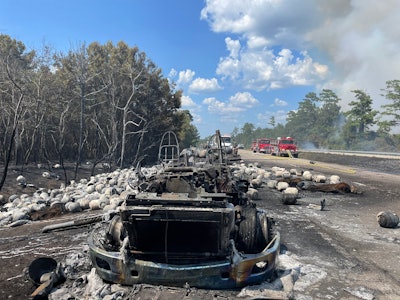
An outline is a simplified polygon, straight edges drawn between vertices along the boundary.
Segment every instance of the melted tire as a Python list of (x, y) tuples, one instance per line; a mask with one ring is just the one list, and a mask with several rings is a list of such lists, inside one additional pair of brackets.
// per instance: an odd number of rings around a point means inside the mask
[(269, 232), (270, 228), (268, 219), (263, 217), (263, 214), (258, 212), (255, 206), (247, 205), (242, 208), (242, 218), (239, 225), (237, 238), (236, 243), (238, 251), (246, 253), (253, 254), (258, 253), (264, 249), (267, 244), (265, 237), (264, 232)]

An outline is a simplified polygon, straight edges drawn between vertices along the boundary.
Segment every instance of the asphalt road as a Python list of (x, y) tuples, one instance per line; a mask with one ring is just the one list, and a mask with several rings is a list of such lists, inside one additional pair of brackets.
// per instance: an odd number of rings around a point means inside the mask
[[(343, 181), (356, 186), (361, 194), (335, 194), (302, 192), (297, 205), (283, 205), (275, 191), (263, 188), (257, 205), (270, 210), (282, 235), (282, 252), (288, 251), (297, 258), (298, 262), (313, 269), (309, 274), (320, 274), (319, 278), (311, 279), (304, 291), (298, 291), (303, 296), (308, 296), (312, 299), (371, 299), (400, 299), (400, 227), (393, 229), (382, 228), (377, 224), (376, 215), (381, 211), (391, 211), (400, 214), (400, 176), (383, 172), (388, 165), (391, 173), (393, 164), (399, 164), (398, 160), (380, 162), (380, 167), (376, 169), (366, 168), (365, 160), (352, 157), (351, 166), (341, 163), (342, 157), (338, 156), (335, 164), (307, 159), (281, 158), (249, 151), (240, 151), (242, 158), (247, 162), (257, 162), (267, 169), (276, 166), (310, 171), (314, 174), (339, 175)], [(319, 204), (322, 199), (326, 199), (326, 208), (322, 211), (308, 208), (309, 204)]]

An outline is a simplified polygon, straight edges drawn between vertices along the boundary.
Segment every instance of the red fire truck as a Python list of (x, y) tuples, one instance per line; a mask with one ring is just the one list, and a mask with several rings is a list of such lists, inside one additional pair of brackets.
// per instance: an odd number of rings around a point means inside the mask
[(292, 156), (297, 158), (298, 156), (298, 150), (294, 140), (290, 137), (278, 137), (277, 139), (271, 140), (271, 155), (282, 156)]
[(271, 153), (271, 140), (267, 138), (262, 138), (260, 139), (255, 140), (257, 141), (253, 141), (252, 147), (252, 151), (254, 152), (265, 153)]

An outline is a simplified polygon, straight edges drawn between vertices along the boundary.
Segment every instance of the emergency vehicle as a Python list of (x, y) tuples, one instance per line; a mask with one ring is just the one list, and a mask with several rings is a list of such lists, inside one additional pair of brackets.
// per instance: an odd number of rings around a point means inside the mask
[(282, 156), (287, 156), (298, 157), (298, 150), (294, 140), (292, 137), (278, 137), (277, 139), (271, 140), (271, 148), (270, 146), (271, 151), (271, 155)]
[(260, 138), (253, 142), (252, 148), (253, 152), (265, 153), (270, 154), (271, 152), (271, 140), (267, 138)]

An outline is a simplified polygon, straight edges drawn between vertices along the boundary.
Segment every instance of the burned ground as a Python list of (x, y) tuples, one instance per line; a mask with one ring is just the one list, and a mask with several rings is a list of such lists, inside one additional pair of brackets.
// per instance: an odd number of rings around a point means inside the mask
[[(302, 268), (302, 281), (298, 282), (297, 296), (302, 297), (337, 299), (368, 299), (372, 294), (375, 299), (392, 299), (400, 296), (396, 288), (400, 285), (400, 262), (398, 251), (400, 240), (400, 228), (390, 229), (380, 228), (375, 218), (378, 212), (388, 210), (400, 213), (400, 199), (399, 176), (394, 174), (399, 165), (399, 160), (394, 160), (371, 163), (362, 159), (359, 164), (353, 156), (350, 165), (336, 158), (335, 164), (325, 163), (315, 158), (299, 159), (277, 158), (262, 154), (254, 154), (249, 151), (241, 151), (242, 158), (247, 162), (256, 162), (267, 168), (277, 166), (307, 170), (328, 175), (337, 174), (346, 182), (357, 185), (362, 194), (337, 194), (301, 191), (296, 205), (282, 205), (280, 192), (264, 187), (260, 189), (260, 199), (256, 201), (258, 207), (268, 210), (273, 217), (282, 239), (281, 253), (283, 262), (287, 264), (293, 263), (294, 268), (300, 264)], [(61, 222), (94, 212), (85, 212), (78, 214), (66, 215), (13, 228), (0, 228), (0, 250), (1, 256), (0, 295), (1, 299), (26, 299), (36, 286), (24, 276), (24, 269), (38, 256), (49, 256), (59, 261), (65, 258), (69, 253), (80, 252), (82, 261), (87, 259), (86, 239), (92, 228), (88, 227), (74, 228), (70, 230), (47, 233), (41, 233), (43, 227), (52, 223)], [(170, 299), (174, 298), (191, 299), (211, 298), (218, 299), (233, 299), (238, 291), (192, 291), (191, 297), (187, 297), (184, 290), (164, 288), (148, 287), (143, 289), (142, 299), (150, 299), (151, 292), (159, 291), (159, 299)], [(13, 172), (8, 179), (7, 193), (27, 192), (26, 188), (16, 187), (15, 178), (18, 172)], [(53, 182), (33, 175), (27, 180), (38, 186), (44, 184), (59, 187), (60, 182)], [(322, 211), (310, 208), (310, 204), (318, 205), (322, 199), (326, 199), (326, 208)], [(79, 270), (86, 273), (91, 270)], [(37, 177), (41, 182), (34, 182)], [(379, 167), (371, 168), (371, 164)], [(288, 263), (287, 259), (295, 259)]]

